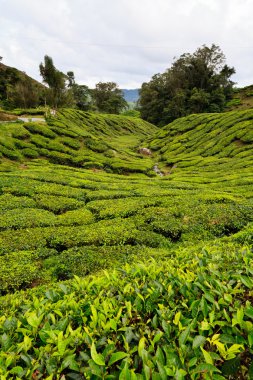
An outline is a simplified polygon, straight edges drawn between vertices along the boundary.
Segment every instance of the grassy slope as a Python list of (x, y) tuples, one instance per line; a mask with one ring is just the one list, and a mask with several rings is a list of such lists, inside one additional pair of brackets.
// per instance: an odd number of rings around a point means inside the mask
[(162, 129), (151, 139), (149, 144), (150, 148), (156, 152), (161, 167), (163, 167), (164, 171), (171, 174), (171, 178), (180, 178), (184, 180), (192, 182), (197, 181), (201, 183), (210, 183), (210, 186), (219, 187), (224, 183), (225, 187), (236, 185), (240, 191), (247, 190), (247, 186), (252, 184), (253, 138), (253, 110), (247, 110), (245, 111), (237, 111), (220, 114), (212, 114), (192, 115), (175, 121)]
[(122, 172), (149, 172), (152, 167), (152, 161), (148, 158), (143, 158), (138, 152), (138, 148), (141, 140), (154, 133), (156, 127), (139, 119), (125, 117), (113, 115), (98, 115), (75, 110), (66, 110), (58, 111), (57, 117), (47, 119), (48, 123), (18, 123), (2, 124), (0, 128), (0, 154), (5, 158), (22, 161), (31, 158), (46, 158), (51, 162), (86, 168), (103, 168), (109, 171)]
[(243, 110), (251, 108), (252, 110), (253, 106), (253, 85), (242, 88), (236, 89), (235, 88), (234, 93), (232, 99), (227, 103), (226, 110), (228, 111), (239, 110)]
[[(152, 126), (146, 134), (147, 125), (138, 128), (138, 139), (132, 136), (137, 124), (128, 124), (126, 130), (118, 126), (120, 118), (96, 117), (82, 113), (77, 117), (76, 111), (65, 111), (56, 119), (50, 120), (44, 131), (57, 134), (53, 138), (54, 143), (62, 141), (60, 131), (75, 133), (81, 145), (78, 155), (84, 151), (104, 165), (107, 150), (99, 153), (85, 146), (88, 131), (92, 144), (111, 144), (118, 156), (112, 160), (129, 159), (126, 165), (141, 165), (147, 161), (152, 166), (152, 160), (139, 157), (136, 151), (139, 141), (149, 134), (156, 133), (149, 142), (159, 166), (172, 173), (162, 178), (149, 178), (142, 176), (126, 176), (50, 163), (46, 160), (31, 160), (25, 164), (7, 162), (4, 157), (0, 177), (1, 190), (0, 201), (0, 286), (2, 294), (29, 287), (92, 273), (108, 268), (109, 272), (82, 280), (70, 280), (61, 286), (41, 287), (1, 298), (3, 318), (0, 321), (0, 372), (2, 379), (31, 378), (60, 379), (64, 374), (66, 378), (159, 379), (246, 379), (250, 371), (253, 342), (252, 325), (253, 310), (250, 304), (253, 289), (252, 244), (253, 179), (252, 164), (252, 112), (192, 116), (178, 120), (157, 132)], [(5, 123), (3, 128), (5, 135), (4, 141), (12, 142), (13, 136), (8, 135)], [(30, 143), (34, 135), (30, 127), (28, 139)], [(112, 272), (111, 267), (120, 267), (119, 272)], [(145, 261), (147, 265), (137, 266), (138, 261)], [(63, 347), (61, 343), (62, 336), (67, 344)]]

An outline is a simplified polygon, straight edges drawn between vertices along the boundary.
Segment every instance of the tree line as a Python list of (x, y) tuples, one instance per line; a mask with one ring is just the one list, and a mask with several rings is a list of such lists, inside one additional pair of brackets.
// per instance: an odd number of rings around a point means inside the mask
[[(230, 78), (235, 72), (234, 67), (229, 67), (226, 63), (226, 58), (219, 46), (212, 43), (211, 47), (204, 45), (196, 50), (193, 54), (187, 53), (183, 54), (163, 73), (155, 74), (149, 82), (143, 83), (139, 92), (139, 98), (136, 107), (143, 119), (159, 126), (165, 125), (177, 118), (193, 113), (212, 112), (222, 112), (228, 100), (232, 98), (234, 82)], [(84, 85), (76, 84), (74, 72), (70, 71), (65, 74), (56, 68), (51, 57), (45, 55), (44, 60), (39, 66), (44, 85), (42, 85), (28, 77), (22, 76), (18, 70), (5, 66), (5, 70), (0, 70), (0, 106), (8, 108), (23, 107), (35, 107), (39, 105), (48, 105), (55, 108), (67, 106), (78, 108), (82, 110), (117, 114), (127, 109), (128, 105), (123, 96), (122, 92), (115, 82), (99, 82), (93, 90)]]
[(113, 113), (118, 114), (129, 106), (123, 97), (123, 93), (115, 82), (98, 82), (93, 90), (84, 85), (76, 84), (74, 72), (70, 71), (65, 74), (56, 68), (51, 57), (45, 54), (44, 62), (40, 63), (39, 68), (44, 85), (39, 83), (18, 70), (4, 65), (0, 63), (0, 107), (7, 109), (22, 108), (34, 108), (40, 106), (49, 106), (53, 108), (64, 107), (72, 107), (87, 111), (95, 111), (105, 113)]
[(175, 119), (192, 113), (213, 112), (221, 112), (224, 110), (226, 103), (232, 96), (234, 83), (230, 78), (235, 72), (235, 68), (227, 66), (225, 56), (218, 45), (212, 44), (210, 48), (204, 45), (196, 50), (193, 54), (185, 53), (173, 62), (172, 66), (163, 73), (154, 75), (149, 82), (143, 83), (140, 91), (139, 106), (142, 118), (154, 124), (162, 126), (167, 124)]

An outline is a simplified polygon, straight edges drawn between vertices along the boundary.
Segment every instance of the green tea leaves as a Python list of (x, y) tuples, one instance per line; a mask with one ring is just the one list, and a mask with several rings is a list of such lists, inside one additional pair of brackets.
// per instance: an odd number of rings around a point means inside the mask
[(95, 346), (94, 342), (92, 342), (91, 349), (91, 356), (94, 361), (97, 365), (103, 366), (105, 365), (105, 361), (103, 356), (102, 354), (98, 354), (96, 350), (96, 346)]

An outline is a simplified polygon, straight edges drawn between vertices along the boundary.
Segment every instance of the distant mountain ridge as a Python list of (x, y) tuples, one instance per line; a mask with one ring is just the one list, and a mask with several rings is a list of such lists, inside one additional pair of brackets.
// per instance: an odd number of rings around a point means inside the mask
[(139, 89), (122, 89), (124, 98), (127, 102), (137, 102), (139, 98)]

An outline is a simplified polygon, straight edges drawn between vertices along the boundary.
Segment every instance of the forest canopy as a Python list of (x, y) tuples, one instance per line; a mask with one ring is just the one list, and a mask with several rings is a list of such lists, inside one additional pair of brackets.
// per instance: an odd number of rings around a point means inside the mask
[(163, 73), (154, 75), (150, 81), (141, 85), (139, 104), (142, 118), (157, 125), (162, 126), (167, 124), (175, 119), (192, 113), (211, 112), (219, 112), (223, 111), (227, 100), (231, 98), (234, 83), (230, 78), (235, 72), (235, 68), (227, 66), (225, 56), (219, 46), (212, 44), (210, 48), (204, 45), (196, 50), (193, 54), (185, 53), (173, 62), (172, 66)]

